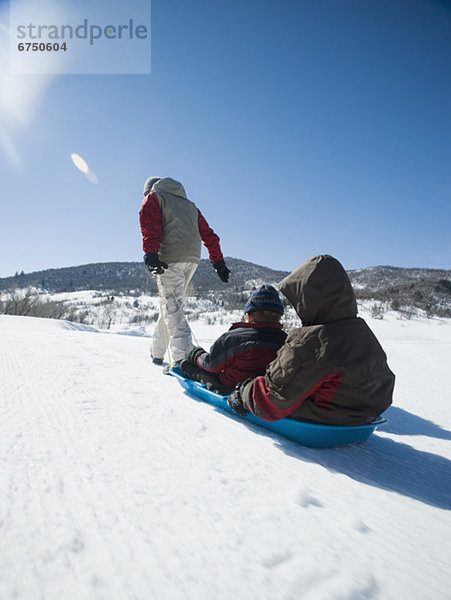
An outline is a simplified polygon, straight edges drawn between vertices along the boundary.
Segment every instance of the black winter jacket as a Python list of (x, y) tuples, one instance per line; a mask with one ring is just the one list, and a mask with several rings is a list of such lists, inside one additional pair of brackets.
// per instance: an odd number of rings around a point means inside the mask
[(265, 367), (275, 358), (278, 350), (285, 342), (286, 334), (282, 329), (282, 325), (278, 323), (251, 323), (239, 322), (232, 325), (229, 330), (218, 338), (211, 347), (209, 353), (201, 354), (197, 360), (197, 365), (206, 371), (217, 374), (223, 385), (227, 387), (232, 388), (246, 379), (265, 374)]

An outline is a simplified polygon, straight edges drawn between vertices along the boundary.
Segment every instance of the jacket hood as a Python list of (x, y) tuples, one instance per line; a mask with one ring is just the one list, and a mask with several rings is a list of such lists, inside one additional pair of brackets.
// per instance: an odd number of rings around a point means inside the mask
[(168, 193), (185, 198), (186, 198), (186, 193), (183, 185), (179, 182), (171, 178), (167, 177), (161, 179), (153, 185), (152, 190), (153, 192)]
[(313, 256), (301, 265), (279, 283), (279, 289), (284, 294), (294, 307), (302, 321), (303, 325), (315, 325), (348, 318), (357, 317), (357, 307), (355, 294), (347, 274), (340, 262), (331, 256), (327, 255)]
[(152, 176), (147, 179), (144, 185), (143, 194), (145, 198), (151, 191), (154, 184), (158, 182), (161, 178), (156, 176)]

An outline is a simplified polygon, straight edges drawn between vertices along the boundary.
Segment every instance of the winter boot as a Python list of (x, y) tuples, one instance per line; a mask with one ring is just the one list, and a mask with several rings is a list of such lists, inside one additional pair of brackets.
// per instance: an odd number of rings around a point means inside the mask
[(180, 366), (180, 364), (182, 361), (183, 360), (179, 360), (172, 363), (173, 364), (164, 367), (163, 369), (163, 373), (167, 375), (170, 375), (170, 371), (172, 368)]

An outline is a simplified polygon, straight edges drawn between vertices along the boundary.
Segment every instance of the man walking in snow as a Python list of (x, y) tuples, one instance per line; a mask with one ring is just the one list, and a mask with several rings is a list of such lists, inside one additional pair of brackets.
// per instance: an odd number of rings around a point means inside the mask
[(200, 261), (201, 249), (201, 241), (206, 246), (211, 262), (221, 280), (226, 283), (229, 278), (230, 272), (224, 261), (219, 238), (209, 226), (205, 219), (194, 203), (187, 199), (183, 185), (171, 178), (150, 177), (144, 184), (144, 200), (140, 212), (140, 223), (143, 239), (144, 262), (151, 273), (160, 276), (160, 287), (159, 291), (162, 296), (162, 305), (153, 336), (151, 354), (154, 363), (161, 365), (168, 345), (173, 364), (179, 364), (192, 344), (191, 331), (180, 309), (180, 305), (184, 298), (190, 281)]

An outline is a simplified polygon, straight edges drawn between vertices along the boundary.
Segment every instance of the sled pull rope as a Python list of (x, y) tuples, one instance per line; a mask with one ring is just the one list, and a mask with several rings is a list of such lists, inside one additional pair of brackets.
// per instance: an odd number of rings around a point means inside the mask
[(165, 312), (163, 302), (163, 292), (162, 294), (160, 275), (156, 274), (156, 279), (159, 297), (160, 309), (161, 317), (162, 315), (163, 327), (165, 336), (166, 348), (168, 355), (170, 365), (173, 364), (170, 347), (169, 342), (169, 336), (165, 316)]
[(170, 290), (183, 317), (190, 331), (191, 335), (195, 342), (196, 346), (200, 346), (193, 331), (183, 310), (181, 306), (173, 288), (170, 284), (166, 284), (170, 289)]

